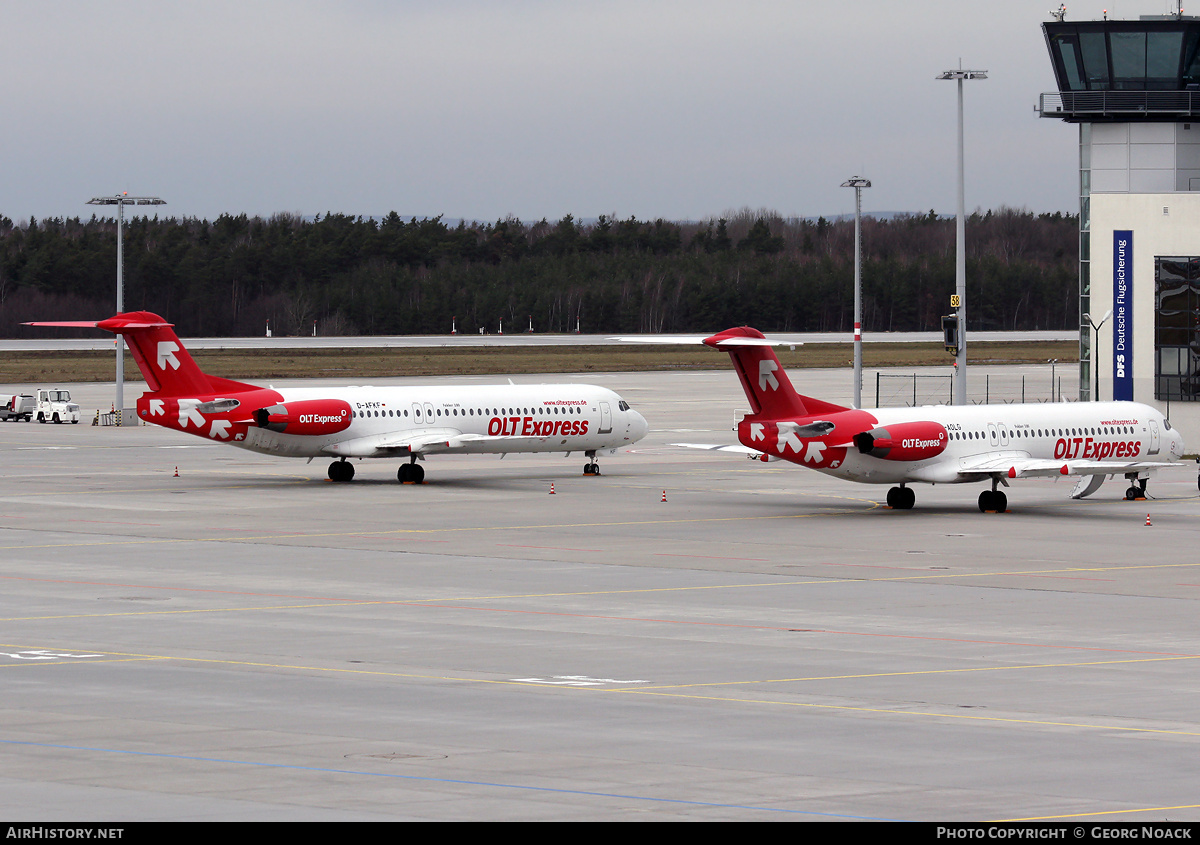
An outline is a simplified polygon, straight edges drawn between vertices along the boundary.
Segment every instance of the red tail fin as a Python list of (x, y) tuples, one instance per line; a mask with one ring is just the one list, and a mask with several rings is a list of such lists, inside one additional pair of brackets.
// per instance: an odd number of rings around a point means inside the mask
[(771, 347), (772, 343), (766, 340), (761, 332), (749, 327), (741, 327), (727, 330), (706, 339), (704, 344), (729, 353), (745, 392), (751, 404), (754, 415), (772, 419), (782, 419), (834, 413), (848, 408), (797, 393)]
[(228, 391), (256, 389), (256, 386), (228, 380), (204, 374), (185, 349), (169, 323), (156, 314), (142, 311), (123, 313), (99, 322), (34, 322), (26, 325), (49, 326), (97, 327), (124, 336), (150, 391), (170, 396), (199, 396)]

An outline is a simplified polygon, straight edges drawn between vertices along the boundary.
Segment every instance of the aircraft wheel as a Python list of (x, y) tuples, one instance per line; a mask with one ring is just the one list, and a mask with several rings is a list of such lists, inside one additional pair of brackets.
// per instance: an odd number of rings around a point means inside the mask
[(978, 504), (979, 510), (983, 513), (995, 509), (993, 505), (993, 492), (989, 490), (985, 490), (979, 494)]
[(404, 463), (398, 469), (397, 476), (399, 483), (408, 483), (419, 484), (423, 483), (424, 473), (423, 467), (415, 463)]
[(338, 482), (346, 482), (351, 481), (355, 473), (355, 469), (353, 465), (346, 461), (333, 461), (328, 468), (328, 476), (331, 481)]
[(998, 490), (993, 492), (993, 509), (998, 513), (1005, 513), (1007, 510), (1007, 495), (1002, 491)]
[(1125, 493), (1125, 501), (1133, 501), (1137, 499), (1140, 493), (1139, 487), (1134, 486), (1130, 486)]
[(906, 488), (900, 488), (902, 493), (901, 500), (901, 505), (902, 509), (912, 509), (915, 504), (915, 491), (910, 487)]

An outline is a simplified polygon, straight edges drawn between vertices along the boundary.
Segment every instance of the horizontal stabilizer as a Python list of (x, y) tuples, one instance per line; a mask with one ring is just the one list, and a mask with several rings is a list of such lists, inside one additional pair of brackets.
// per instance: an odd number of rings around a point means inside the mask
[(713, 336), (697, 335), (635, 335), (611, 337), (607, 339), (618, 342), (672, 345), (708, 345), (718, 349), (739, 346), (787, 346), (793, 349), (804, 344), (795, 341), (773, 340), (766, 338), (742, 337), (728, 337), (711, 344), (706, 342)]
[(40, 327), (62, 327), (85, 328), (96, 328), (98, 325), (98, 321), (36, 321), (34, 322), (25, 322), (21, 325)]

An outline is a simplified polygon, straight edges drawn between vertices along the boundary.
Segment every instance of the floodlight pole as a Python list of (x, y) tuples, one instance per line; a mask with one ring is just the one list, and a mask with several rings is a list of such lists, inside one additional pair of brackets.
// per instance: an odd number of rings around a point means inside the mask
[[(123, 209), (125, 205), (164, 205), (165, 201), (157, 197), (130, 197), (127, 192), (110, 197), (94, 197), (86, 203), (93, 205), (116, 205), (118, 209), (116, 313), (120, 314), (124, 312), (123, 295)], [(124, 340), (122, 335), (116, 335), (116, 369), (115, 384), (116, 392), (114, 408), (119, 414), (123, 409), (123, 366)]]
[(958, 166), (956, 244), (956, 292), (959, 304), (956, 311), (958, 338), (958, 347), (956, 357), (956, 376), (954, 382), (954, 404), (963, 405), (967, 404), (966, 381), (967, 357), (966, 352), (966, 279), (964, 174), (963, 81), (970, 79), (987, 79), (986, 70), (962, 70), (960, 58), (960, 69), (945, 71), (936, 78), (940, 80), (957, 80), (958, 121), (957, 126), (957, 162)]
[(842, 183), (841, 187), (851, 187), (855, 189), (855, 231), (854, 254), (854, 316), (853, 407), (857, 409), (861, 408), (862, 366), (861, 301), (861, 190), (872, 186), (868, 179), (856, 176)]
[(1090, 313), (1086, 313), (1082, 316), (1089, 324), (1095, 333), (1095, 337), (1092, 347), (1093, 352), (1092, 358), (1095, 386), (1092, 397), (1092, 401), (1099, 401), (1099, 368), (1095, 365), (1097, 364), (1095, 350), (1097, 349), (1100, 330), (1104, 324), (1115, 313), (1110, 308), (1104, 315), (1098, 323), (1093, 322)]

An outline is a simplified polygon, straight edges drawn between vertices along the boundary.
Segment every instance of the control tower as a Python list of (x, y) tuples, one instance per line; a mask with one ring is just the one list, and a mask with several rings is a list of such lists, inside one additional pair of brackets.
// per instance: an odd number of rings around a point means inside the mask
[[(1039, 115), (1078, 125), (1080, 214), (1080, 399), (1133, 400), (1153, 405), (1167, 412), (1193, 448), (1200, 446), (1200, 18), (1177, 14), (1128, 20), (1067, 21), (1062, 8), (1043, 29), (1059, 91), (1040, 95)], [(1110, 308), (1113, 315), (1095, 331)]]

